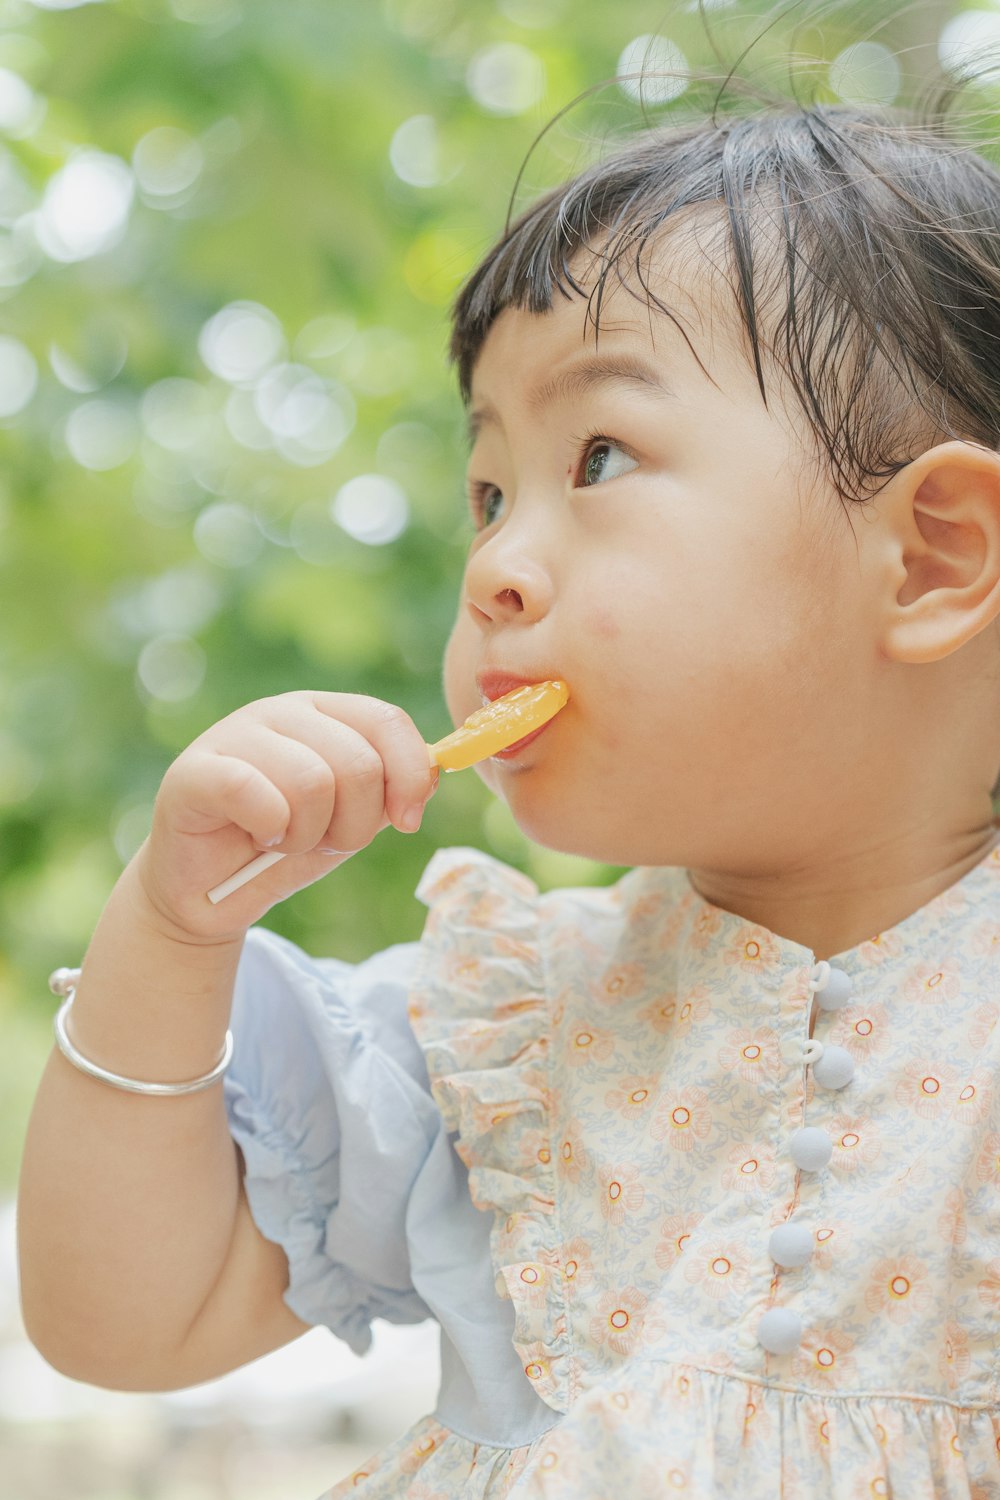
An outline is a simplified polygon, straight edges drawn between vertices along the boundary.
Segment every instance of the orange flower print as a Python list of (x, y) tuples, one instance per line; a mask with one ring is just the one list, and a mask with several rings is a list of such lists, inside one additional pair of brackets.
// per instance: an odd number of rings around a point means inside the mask
[(987, 1264), (985, 1277), (977, 1282), (977, 1288), (980, 1300), (986, 1306), (994, 1310), (1000, 1308), (1000, 1260), (994, 1258)]
[(955, 1246), (963, 1245), (966, 1237), (965, 1196), (960, 1188), (951, 1188), (946, 1196), (944, 1208), (937, 1219), (938, 1232), (946, 1243)]
[(774, 1424), (764, 1404), (764, 1390), (756, 1386), (749, 1386), (747, 1392), (747, 1396), (744, 1410), (743, 1441), (745, 1445), (759, 1445), (767, 1441), (772, 1434)]
[(579, 1182), (581, 1175), (589, 1171), (590, 1159), (584, 1143), (582, 1128), (578, 1120), (572, 1119), (567, 1122), (560, 1139), (555, 1146), (556, 1164), (559, 1171), (568, 1181), (575, 1183)]
[(960, 992), (960, 972), (956, 966), (944, 965), (940, 967), (929, 963), (920, 963), (915, 965), (903, 985), (903, 994), (907, 1001), (940, 1004), (956, 1001)]
[(908, 1064), (904, 1071), (904, 1075), (897, 1084), (895, 1094), (897, 1101), (906, 1106), (923, 1118), (942, 1121), (950, 1111), (958, 1079), (957, 1071), (950, 1065), (920, 1060)]
[(869, 1117), (840, 1114), (831, 1119), (828, 1129), (834, 1144), (834, 1153), (831, 1165), (840, 1171), (853, 1172), (860, 1167), (870, 1166), (879, 1156), (882, 1148), (879, 1128)]
[(614, 965), (604, 972), (597, 984), (595, 992), (596, 998), (605, 1004), (614, 1005), (622, 1001), (633, 998), (641, 992), (646, 980), (646, 970), (644, 965), (636, 962)]
[(852, 1352), (855, 1341), (835, 1327), (817, 1328), (811, 1327), (807, 1331), (795, 1355), (794, 1372), (797, 1377), (824, 1388), (835, 1387), (842, 1378), (854, 1377), (854, 1363)]
[(664, 992), (638, 1012), (638, 1017), (645, 1022), (658, 1034), (668, 1034), (673, 1028), (675, 1023), (677, 1008), (676, 994)]
[(1000, 1190), (1000, 1133), (990, 1132), (984, 1136), (983, 1144), (976, 1161), (976, 1176), (980, 1183), (987, 1183)]
[(928, 1164), (926, 1156), (919, 1156), (881, 1188), (885, 1196), (890, 1199), (907, 1196), (924, 1187), (928, 1177)]
[(479, 987), (483, 976), (483, 968), (480, 958), (461, 949), (447, 955), (444, 964), (445, 977), (450, 986), (462, 989), (473, 989)]
[(423, 1465), (435, 1450), (439, 1448), (448, 1436), (447, 1430), (433, 1419), (427, 1419), (414, 1434), (412, 1440), (400, 1455), (399, 1464), (404, 1473), (413, 1474)]
[(861, 1063), (886, 1050), (890, 1043), (889, 1017), (885, 1007), (873, 1003), (865, 1008), (852, 1007), (836, 1012), (830, 1031), (830, 1038), (832, 1042), (845, 1048), (857, 1062)]
[(627, 1214), (636, 1212), (641, 1207), (645, 1197), (645, 1190), (639, 1180), (639, 1172), (635, 1167), (623, 1165), (612, 1168), (603, 1168), (599, 1174), (600, 1202), (602, 1215), (609, 1223), (617, 1225), (624, 1223)]
[(970, 940), (970, 951), (976, 956), (980, 957), (995, 958), (1000, 957), (1000, 924), (989, 920), (984, 922), (972, 932)]
[(573, 1294), (586, 1288), (593, 1279), (594, 1271), (592, 1254), (589, 1242), (578, 1237), (567, 1243), (557, 1252), (562, 1271), (563, 1283), (567, 1293)]
[(666, 1139), (672, 1148), (686, 1152), (691, 1150), (697, 1140), (704, 1140), (710, 1134), (712, 1119), (705, 1093), (697, 1087), (689, 1087), (661, 1095), (650, 1130), (656, 1140)]
[[(377, 1454), (366, 1461), (357, 1469), (347, 1476), (345, 1483), (351, 1487), (358, 1487), (362, 1484), (381, 1467), (381, 1460)], [(326, 1500), (325, 1494), (320, 1500)]]
[(657, 1266), (662, 1270), (669, 1271), (675, 1264), (679, 1256), (683, 1253), (691, 1235), (701, 1220), (702, 1214), (679, 1214), (670, 1216), (663, 1220), (660, 1229), (661, 1237), (655, 1249), (655, 1258)]
[(845, 1247), (850, 1238), (850, 1230), (843, 1224), (827, 1221), (820, 1224), (814, 1231), (815, 1248), (813, 1254), (813, 1262), (817, 1267), (827, 1270), (844, 1263)]
[(904, 1254), (879, 1261), (872, 1269), (864, 1303), (870, 1312), (886, 1315), (893, 1323), (899, 1324), (924, 1311), (932, 1301), (926, 1265), (914, 1256)]
[(759, 974), (780, 959), (780, 949), (774, 937), (765, 928), (751, 924), (746, 924), (740, 928), (735, 940), (723, 951), (722, 958), (727, 965), (739, 967), (744, 973)]
[(744, 1289), (747, 1281), (750, 1257), (748, 1248), (739, 1242), (717, 1242), (701, 1247), (696, 1255), (690, 1253), (686, 1258), (685, 1275), (689, 1281), (714, 1300), (721, 1300)]
[[(1000, 1017), (1000, 1007), (990, 1001), (978, 1006), (974, 1013), (968, 1035), (970, 1044), (977, 1052), (985, 1048)], [(995, 928), (990, 924), (991, 935), (996, 930), (996, 941), (1000, 944), (1000, 928)]]
[(746, 1028), (729, 1032), (725, 1043), (717, 1053), (719, 1066), (729, 1071), (735, 1071), (749, 1083), (757, 1084), (784, 1071), (778, 1035), (769, 1027), (760, 1027), (754, 1029)]
[(748, 1141), (731, 1148), (728, 1154), (728, 1166), (722, 1171), (722, 1183), (725, 1188), (745, 1193), (764, 1191), (772, 1186), (775, 1175), (775, 1162), (772, 1153)]
[(689, 946), (696, 951), (702, 951), (714, 944), (715, 935), (721, 927), (723, 912), (704, 903), (692, 892), (692, 904), (695, 908), (695, 914), (689, 938)]
[(959, 1089), (958, 1096), (953, 1108), (952, 1117), (959, 1123), (965, 1125), (974, 1125), (986, 1116), (989, 1111), (992, 1100), (993, 1082), (991, 1075), (987, 1070), (979, 1068), (968, 1074), (964, 1083)]
[(711, 1011), (711, 996), (704, 985), (697, 985), (680, 997), (676, 1017), (676, 1024), (679, 1032), (683, 1032), (706, 1018)]
[(605, 1104), (607, 1108), (618, 1111), (625, 1120), (637, 1120), (646, 1115), (654, 1105), (658, 1088), (658, 1079), (656, 1075), (629, 1075), (619, 1079), (618, 1089), (608, 1090), (605, 1095)]
[(634, 1286), (629, 1286), (619, 1291), (610, 1291), (603, 1294), (598, 1301), (596, 1311), (590, 1322), (590, 1337), (594, 1346), (606, 1345), (623, 1357), (628, 1356), (641, 1341), (648, 1300), (645, 1295)]
[[(547, 1133), (543, 1129), (523, 1128), (512, 1152), (512, 1160), (516, 1160), (521, 1169), (529, 1173), (538, 1165), (548, 1166), (552, 1159), (552, 1150)], [(497, 1112), (494, 1108), (493, 1112), (487, 1109), (487, 1118), (493, 1119)], [(507, 1118), (506, 1112), (499, 1118)]]
[(539, 1262), (529, 1262), (519, 1266), (507, 1267), (504, 1272), (509, 1290), (519, 1304), (523, 1306), (542, 1308), (546, 1306), (549, 1290), (550, 1274), (546, 1266)]
[(551, 1357), (545, 1345), (538, 1340), (528, 1343), (516, 1345), (525, 1375), (538, 1390), (551, 1393), (554, 1388), (554, 1378), (551, 1362)]
[(606, 1061), (614, 1051), (614, 1036), (612, 1032), (599, 1027), (582, 1024), (578, 1024), (566, 1029), (566, 1060), (572, 1066), (585, 1066), (593, 1060)]
[[(569, 1493), (576, 1492), (580, 1477), (579, 1459), (577, 1454), (554, 1434), (548, 1434), (544, 1445), (539, 1449), (531, 1472), (538, 1475), (544, 1488), (548, 1489), (548, 1482), (552, 1481), (560, 1488), (566, 1487)], [(514, 1450), (529, 1457), (531, 1449)], [(522, 1461), (521, 1470), (527, 1465)]]
[(958, 1323), (951, 1321), (946, 1322), (942, 1331), (942, 1344), (939, 1356), (939, 1368), (950, 1389), (954, 1391), (967, 1374), (970, 1366), (969, 1341), (965, 1331)]
[(873, 964), (880, 964), (899, 956), (902, 944), (898, 934), (891, 931), (879, 934), (859, 945), (858, 952), (865, 962)]
[[(531, 946), (506, 934), (497, 933), (494, 926), (492, 933), (494, 952), (498, 955), (526, 965), (534, 965), (537, 961), (537, 953)], [(534, 1008), (537, 1003), (532, 997), (515, 1003), (509, 1009), (513, 1010)]]

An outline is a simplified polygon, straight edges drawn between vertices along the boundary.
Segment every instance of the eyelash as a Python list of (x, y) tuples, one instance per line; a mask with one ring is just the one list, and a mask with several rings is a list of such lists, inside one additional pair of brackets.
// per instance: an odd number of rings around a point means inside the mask
[[(602, 445), (618, 447), (628, 454), (631, 449), (607, 433), (589, 432), (571, 440), (577, 454), (576, 473), (578, 477), (594, 448)], [(484, 513), (487, 496), (499, 487), (489, 483), (477, 481), (470, 481), (468, 489), (469, 506), (474, 526), (478, 530), (485, 529)]]

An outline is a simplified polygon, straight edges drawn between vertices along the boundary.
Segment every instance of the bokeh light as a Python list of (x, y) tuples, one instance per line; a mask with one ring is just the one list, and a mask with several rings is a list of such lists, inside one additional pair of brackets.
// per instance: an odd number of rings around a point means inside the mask
[(831, 88), (845, 103), (890, 105), (898, 96), (902, 80), (902, 74), (898, 59), (887, 47), (875, 42), (859, 42), (842, 50), (831, 62), (828, 75)]
[(636, 37), (624, 48), (618, 59), (616, 70), (622, 91), (629, 97), (648, 105), (667, 103), (683, 94), (688, 85), (688, 79), (682, 75), (689, 70), (688, 60), (678, 46), (667, 37), (645, 34)]
[(133, 151), (132, 166), (143, 197), (154, 207), (171, 207), (187, 201), (204, 167), (205, 159), (201, 145), (185, 131), (169, 126), (160, 126), (149, 131), (140, 140)]
[(443, 178), (438, 128), (432, 115), (423, 114), (413, 116), (402, 123), (393, 134), (389, 149), (390, 162), (397, 176), (403, 181), (418, 187), (436, 186)]
[(199, 335), (198, 346), (203, 361), (212, 372), (230, 384), (243, 384), (257, 380), (271, 364), (282, 358), (285, 350), (285, 337), (280, 322), (269, 309), (251, 301), (238, 301), (224, 307), (206, 322)]
[(194, 639), (186, 635), (174, 633), (165, 633), (149, 641), (143, 648), (138, 658), (137, 675), (140, 683), (151, 697), (164, 703), (179, 703), (193, 696), (201, 686), (205, 677), (207, 664), (204, 651)]
[(37, 96), (28, 83), (19, 74), (0, 66), (0, 131), (16, 137), (31, 133), (38, 125), (45, 114), (45, 102)]
[(19, 413), (28, 405), (36, 391), (38, 380), (37, 364), (31, 352), (17, 339), (8, 335), (0, 335), (0, 418), (9, 418)]
[(989, 80), (1000, 76), (1000, 10), (973, 9), (961, 12), (946, 23), (940, 32), (938, 55), (943, 69), (954, 76), (974, 76)]
[(331, 514), (338, 525), (354, 539), (369, 545), (384, 545), (397, 539), (405, 531), (409, 517), (409, 504), (405, 492), (394, 480), (379, 474), (362, 474), (350, 480), (339, 489), (332, 503)]
[(177, 452), (189, 451), (210, 437), (213, 430), (212, 404), (206, 389), (195, 381), (177, 377), (169, 377), (157, 382), (146, 391), (141, 402), (141, 420), (146, 434), (162, 447)]
[(86, 147), (74, 154), (68, 162), (49, 179), (35, 223), (39, 243), (50, 258), (62, 262), (72, 262), (85, 259), (111, 249), (121, 241), (127, 229), (134, 193), (134, 178), (128, 165), (118, 157)]
[(466, 74), (468, 89), (473, 99), (486, 110), (496, 115), (516, 115), (526, 112), (541, 100), (545, 92), (546, 80), (544, 65), (538, 55), (522, 44), (505, 42), (481, 49), (471, 59)]
[(134, 453), (139, 439), (139, 426), (134, 410), (122, 401), (99, 398), (78, 405), (68, 416), (64, 432), (66, 446), (71, 456), (82, 468), (101, 472), (112, 470), (126, 463)]
[(245, 506), (236, 502), (221, 501), (205, 508), (198, 516), (194, 525), (194, 540), (199, 552), (209, 561), (227, 568), (241, 568), (254, 561), (260, 555), (265, 541), (255, 517)]

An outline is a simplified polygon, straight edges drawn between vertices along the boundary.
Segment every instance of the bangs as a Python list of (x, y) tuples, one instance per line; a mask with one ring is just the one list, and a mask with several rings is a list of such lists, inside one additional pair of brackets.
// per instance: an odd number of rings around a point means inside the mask
[(996, 447), (1000, 436), (1000, 177), (979, 155), (916, 124), (845, 106), (771, 109), (735, 121), (646, 130), (615, 155), (545, 195), (517, 219), (463, 286), (454, 306), (451, 351), (466, 402), (475, 365), (492, 324), (507, 307), (544, 315), (558, 298), (580, 298), (596, 337), (609, 285), (620, 286), (674, 322), (699, 357), (677, 314), (652, 290), (650, 273), (661, 242), (685, 225), (710, 228), (710, 247), (695, 234), (693, 278), (709, 269), (728, 289), (764, 403), (772, 371), (791, 386), (842, 498), (865, 498), (934, 437), (961, 437)]

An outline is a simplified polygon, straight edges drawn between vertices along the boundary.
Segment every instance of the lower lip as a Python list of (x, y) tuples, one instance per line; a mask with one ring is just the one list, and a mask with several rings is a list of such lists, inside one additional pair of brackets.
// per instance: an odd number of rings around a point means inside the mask
[(528, 735), (502, 750), (495, 753), (490, 759), (497, 761), (505, 761), (515, 757), (542, 734), (549, 725), (544, 724)]

